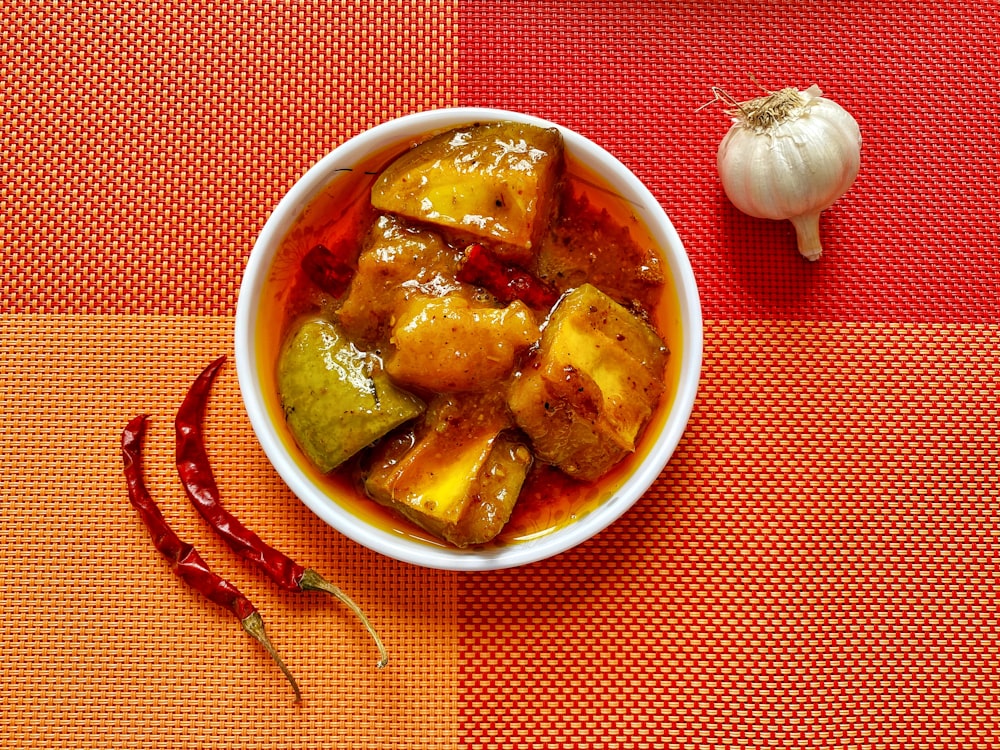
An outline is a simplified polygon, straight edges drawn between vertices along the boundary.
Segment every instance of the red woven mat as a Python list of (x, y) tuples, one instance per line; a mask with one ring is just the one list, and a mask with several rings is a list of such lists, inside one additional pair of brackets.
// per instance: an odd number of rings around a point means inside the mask
[[(2, 143), (7, 176), (0, 186), (0, 389), (6, 411), (0, 525), (0, 743), (3, 747), (406, 748), (991, 748), (1000, 746), (997, 592), (1000, 477), (997, 387), (1000, 297), (999, 150), (989, 82), (1000, 61), (993, 3), (494, 3), (7, 3), (0, 11)], [(388, 644), (393, 662), (379, 673), (370, 641), (346, 610), (320, 598), (285, 595), (232, 557), (193, 514), (172, 472), (172, 418), (187, 385), (208, 360), (230, 352), (236, 295), (250, 246), (277, 200), (311, 164), (347, 137), (397, 114), (454, 104), (505, 107), (556, 120), (604, 145), (642, 178), (666, 208), (689, 252), (702, 295), (706, 327), (704, 377), (689, 427), (669, 466), (635, 508), (600, 536), (554, 559), (516, 570), (476, 574), (438, 573), (387, 560), (341, 537), (299, 503), (267, 463), (242, 410), (234, 368), (225, 366), (212, 392), (207, 440), (227, 505), (272, 543), (336, 581), (362, 604)], [(810, 265), (797, 256), (791, 224), (750, 219), (728, 204), (715, 173), (715, 151), (729, 120), (711, 101), (713, 85), (742, 100), (758, 93), (750, 75), (770, 88), (816, 84), (855, 115), (864, 135), (862, 170), (853, 189), (823, 216), (824, 259)], [(150, 489), (179, 533), (255, 601), (306, 696), (295, 706), (283, 677), (229, 616), (172, 577), (126, 500), (117, 441), (128, 417), (150, 413), (147, 470)]]

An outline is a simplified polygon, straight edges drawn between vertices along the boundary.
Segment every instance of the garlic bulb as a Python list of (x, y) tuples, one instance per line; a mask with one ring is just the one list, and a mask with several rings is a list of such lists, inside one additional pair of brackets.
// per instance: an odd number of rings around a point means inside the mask
[(733, 117), (733, 124), (719, 146), (716, 162), (726, 195), (739, 210), (753, 217), (792, 221), (796, 229), (799, 252), (810, 261), (818, 260), (822, 252), (819, 234), (819, 215), (846, 192), (854, 182), (860, 167), (861, 133), (856, 120), (841, 106), (823, 96), (818, 86), (814, 85), (803, 91), (787, 88), (744, 103), (729, 102), (736, 106), (726, 112)]

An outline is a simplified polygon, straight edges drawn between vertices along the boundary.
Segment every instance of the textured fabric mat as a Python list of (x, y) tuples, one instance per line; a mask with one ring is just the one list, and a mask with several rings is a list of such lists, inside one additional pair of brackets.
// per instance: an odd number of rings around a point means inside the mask
[[(656, 3), (452, 2), (49, 3), (20, 0), (0, 7), (4, 178), (0, 183), (0, 450), (8, 463), (0, 481), (0, 746), (7, 748), (851, 748), (1000, 748), (998, 583), (1000, 467), (997, 401), (1000, 288), (999, 152), (990, 82), (1000, 63), (993, 2)], [(194, 514), (175, 478), (172, 417), (189, 383), (209, 360), (232, 351), (233, 317), (242, 271), (257, 233), (281, 196), (310, 165), (349, 136), (399, 114), (452, 105), (488, 105), (560, 121), (605, 146), (645, 181), (670, 215), (692, 259), (706, 317), (704, 377), (688, 429), (667, 469), (631, 511), (599, 536), (552, 560), (505, 572), (464, 574), (425, 570), (383, 558), (349, 541), (308, 512), (270, 468), (244, 415), (233, 363), (224, 365), (211, 395), (205, 435), (225, 504), (274, 545), (343, 586), (364, 607), (390, 647), (391, 666), (376, 672), (374, 646), (347, 610), (320, 595), (286, 595), (233, 557)], [(729, 205), (715, 175), (715, 151), (729, 120), (711, 101), (714, 85), (743, 100), (759, 93), (749, 75), (771, 88), (816, 84), (856, 115), (863, 132), (862, 171), (853, 189), (823, 216), (825, 257), (813, 265), (798, 257), (790, 224), (750, 219)], [(306, 696), (298, 706), (279, 671), (229, 614), (187, 589), (153, 548), (125, 494), (117, 439), (136, 413), (150, 414), (146, 451), (149, 488), (177, 532), (255, 601)]]

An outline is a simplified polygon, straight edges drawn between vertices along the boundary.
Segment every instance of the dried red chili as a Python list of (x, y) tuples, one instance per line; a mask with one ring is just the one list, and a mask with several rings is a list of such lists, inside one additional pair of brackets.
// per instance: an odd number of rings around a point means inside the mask
[(301, 260), (301, 267), (306, 276), (321, 290), (335, 297), (339, 297), (347, 288), (354, 274), (354, 269), (347, 261), (324, 245), (320, 244), (312, 248)]
[(222, 356), (208, 365), (192, 384), (176, 415), (176, 464), (182, 483), (191, 502), (202, 516), (234, 551), (260, 569), (279, 586), (289, 591), (321, 591), (336, 597), (356, 615), (375, 641), (380, 657), (376, 667), (383, 668), (388, 662), (388, 654), (379, 636), (359, 606), (345, 593), (313, 570), (305, 568), (266, 543), (223, 506), (205, 447), (202, 425), (208, 395), (216, 375), (226, 358)]
[(190, 586), (213, 602), (228, 609), (236, 616), (244, 630), (264, 647), (291, 684), (298, 702), (302, 698), (297, 682), (266, 635), (263, 620), (255, 606), (231, 583), (211, 571), (194, 546), (181, 540), (168, 524), (146, 487), (143, 474), (141, 450), (147, 415), (139, 415), (131, 420), (122, 433), (121, 444), (125, 475), (130, 501), (149, 531), (155, 546), (170, 562), (175, 573)]
[(479, 243), (467, 246), (456, 276), (459, 281), (483, 287), (506, 305), (516, 299), (535, 309), (550, 309), (560, 297), (557, 292), (542, 281), (519, 267), (503, 263)]

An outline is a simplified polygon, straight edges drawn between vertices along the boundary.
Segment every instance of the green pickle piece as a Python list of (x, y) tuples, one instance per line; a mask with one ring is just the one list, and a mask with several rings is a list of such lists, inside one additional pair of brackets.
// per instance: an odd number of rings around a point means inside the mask
[(293, 334), (283, 349), (278, 366), (278, 389), (286, 421), (299, 446), (313, 463), (324, 473), (333, 470), (361, 450), (403, 423), (420, 415), (425, 409), (424, 403), (417, 397), (396, 387), (382, 370), (378, 357), (356, 348), (333, 323), (321, 318), (305, 321)]

